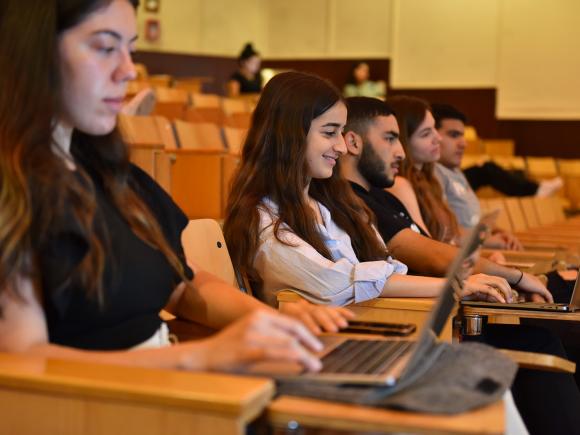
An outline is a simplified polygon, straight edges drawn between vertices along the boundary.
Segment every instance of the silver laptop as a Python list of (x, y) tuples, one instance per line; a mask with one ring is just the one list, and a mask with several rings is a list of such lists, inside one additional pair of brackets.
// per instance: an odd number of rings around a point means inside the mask
[(461, 283), (472, 254), (477, 250), (486, 234), (489, 227), (484, 219), (472, 230), (466, 238), (462, 248), (454, 260), (447, 274), (446, 282), (435, 307), (426, 323), (418, 341), (411, 341), (373, 336), (347, 336), (339, 334), (332, 334), (321, 336), (325, 347), (320, 356), (323, 366), (319, 373), (306, 373), (299, 364), (285, 363), (260, 363), (253, 366), (251, 372), (275, 377), (279, 379), (296, 379), (343, 384), (368, 384), (393, 386), (404, 381), (409, 381), (429, 369), (435, 361), (443, 348), (438, 346), (437, 339), (444, 327), (455, 305), (455, 294), (461, 291)]
[(479, 307), (488, 307), (502, 309), (534, 310), (538, 311), (559, 312), (574, 312), (580, 310), (580, 272), (576, 279), (573, 291), (570, 300), (567, 304), (561, 303), (548, 303), (526, 302), (506, 303), (475, 301), (463, 301), (461, 305)]

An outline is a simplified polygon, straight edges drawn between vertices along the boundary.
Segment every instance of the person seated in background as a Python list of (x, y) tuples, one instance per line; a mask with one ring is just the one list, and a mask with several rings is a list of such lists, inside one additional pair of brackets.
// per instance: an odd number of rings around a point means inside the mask
[(386, 98), (386, 85), (384, 81), (370, 81), (370, 69), (368, 63), (360, 61), (354, 64), (351, 70), (349, 79), (343, 90), (344, 97), (361, 96)]
[(466, 115), (450, 104), (432, 104), (431, 107), (437, 129), (441, 137), (441, 155), (439, 161), (435, 168), (438, 178), (442, 184), (450, 206), (455, 212), (462, 227), (471, 228), (478, 219), (479, 204), (474, 192), (481, 187), (489, 186), (509, 196), (531, 196), (546, 197), (552, 195), (563, 186), (563, 180), (559, 177), (537, 183), (528, 179), (522, 174), (515, 174), (504, 169), (491, 160), (480, 165), (475, 165), (461, 170), (461, 163), (467, 144), (465, 138), (465, 127), (467, 120)]
[[(455, 215), (445, 200), (443, 189), (436, 176), (435, 165), (440, 158), (441, 150), (441, 137), (435, 128), (435, 122), (428, 103), (424, 100), (418, 98), (406, 96), (396, 96), (388, 100), (390, 106), (394, 109), (401, 133), (401, 142), (405, 150), (406, 158), (401, 164), (401, 176), (396, 178), (394, 185), (389, 189), (404, 205), (409, 212), (413, 220), (430, 236), (437, 240), (447, 243), (458, 244), (465, 231), (459, 224)], [(484, 246), (489, 248), (504, 249), (521, 249), (519, 242), (507, 233), (497, 232), (489, 235), (486, 239)]]
[(244, 94), (257, 94), (261, 92), (262, 86), (262, 78), (260, 73), (261, 69), (261, 60), (260, 55), (253, 47), (252, 43), (247, 43), (242, 50), (238, 58), (238, 70), (232, 75), (227, 83), (227, 93), (229, 97), (237, 97)]
[[(265, 360), (298, 361), (309, 370), (320, 369), (320, 361), (312, 354), (322, 346), (305, 325), (318, 332), (322, 329), (336, 331), (353, 314), (346, 310), (302, 304), (283, 315), (266, 306), (185, 260), (180, 235), (189, 220), (162, 189), (146, 173), (129, 163), (128, 147), (121, 141), (116, 125), (128, 81), (136, 76), (130, 53), (135, 49), (137, 0), (30, 0), (25, 7), (17, 0), (5, 0), (2, 4), (1, 39), (12, 43), (0, 45), (0, 165), (2, 176), (0, 187), (0, 351), (104, 363), (195, 370), (244, 371), (249, 363)], [(205, 339), (170, 346), (167, 328), (158, 315), (162, 308), (177, 316), (221, 331)]]
[[(335, 166), (338, 160), (347, 150), (341, 133), (347, 118), (346, 107), (337, 89), (322, 78), (302, 73), (292, 72), (277, 75), (266, 85), (253, 116), (253, 121), (243, 148), (241, 162), (233, 180), (224, 223), (224, 234), (235, 267), (251, 280), (255, 294), (272, 306), (277, 306), (276, 293), (288, 287), (312, 302), (333, 305), (344, 305), (379, 297), (427, 297), (439, 295), (444, 279), (419, 276), (407, 276), (405, 265), (391, 258), (375, 227), (372, 212), (354, 194)], [(469, 278), (463, 292), (487, 299), (504, 301), (512, 295), (505, 280), (495, 279), (493, 287)]]
[[(414, 223), (405, 207), (395, 196), (384, 190), (393, 184), (405, 154), (399, 139), (399, 128), (392, 109), (384, 102), (374, 98), (353, 97), (346, 100), (348, 114), (344, 134), (347, 153), (339, 159), (341, 173), (350, 183), (354, 191), (376, 215), (377, 227), (389, 251), (394, 257), (407, 264), (414, 273), (433, 276), (444, 276), (460, 248), (431, 239)], [(575, 409), (580, 405), (580, 393), (576, 387), (572, 376), (568, 374), (543, 373), (536, 370), (520, 369), (512, 387), (514, 397), (526, 424), (533, 434), (550, 427), (553, 433), (568, 433), (578, 422)], [(547, 353), (562, 357), (567, 357), (559, 339), (544, 329), (532, 326), (519, 326), (486, 324), (483, 330), (483, 335), (476, 338), (495, 347)], [(498, 279), (506, 279), (512, 284), (517, 284), (517, 290), (532, 299), (537, 293), (526, 291), (530, 288), (537, 290), (544, 287), (534, 276), (501, 266), (480, 257), (474, 265), (473, 273), (487, 273), (495, 276), (490, 278), (480, 274), (480, 284), (495, 287)], [(468, 341), (474, 338), (465, 337)]]
[[(435, 120), (435, 125), (440, 137), (440, 157), (434, 168), (434, 172), (442, 188), (446, 202), (454, 212), (460, 226), (467, 229), (476, 225), (480, 217), (480, 206), (479, 201), (464, 174), (460, 168), (461, 162), (466, 145), (464, 134), (466, 117), (450, 105), (435, 104), (430, 107)], [(493, 236), (488, 242), (488, 246), (499, 248), (522, 250), (521, 244), (514, 235), (504, 229), (494, 229)], [(498, 167), (499, 172), (507, 172)], [(508, 182), (504, 175), (503, 182)]]

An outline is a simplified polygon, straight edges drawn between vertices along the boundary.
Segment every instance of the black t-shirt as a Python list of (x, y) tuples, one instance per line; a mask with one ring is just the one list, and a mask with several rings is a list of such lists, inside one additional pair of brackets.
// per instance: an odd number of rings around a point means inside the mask
[(409, 228), (424, 236), (429, 237), (412, 219), (407, 210), (400, 200), (390, 193), (382, 189), (371, 186), (370, 191), (367, 192), (363, 187), (353, 182), (350, 182), (351, 186), (356, 194), (360, 197), (373, 212), (376, 216), (377, 220), (378, 230), (386, 245), (397, 233), (405, 229)]
[(248, 80), (244, 75), (237, 71), (230, 77), (230, 81), (231, 80), (237, 81), (240, 85), (240, 94), (256, 93), (260, 93), (262, 88), (262, 78), (260, 73), (256, 73), (254, 80)]
[[(88, 243), (73, 218), (67, 219), (52, 234), (48, 242), (39, 248), (39, 265), (43, 295), (43, 302), (48, 328), (50, 342), (78, 348), (112, 350), (132, 347), (148, 339), (159, 327), (161, 323), (158, 313), (166, 304), (172, 292), (181, 279), (171, 267), (161, 252), (147, 244), (133, 233), (98, 181), (94, 180), (97, 203), (95, 222), (106, 227), (109, 241), (105, 246), (105, 266), (103, 282), (103, 303), (99, 304), (96, 297), (88, 295), (80, 285), (71, 282), (70, 275), (87, 254)], [(193, 272), (186, 266), (181, 240), (181, 233), (189, 221), (186, 216), (158, 184), (139, 168), (131, 166), (129, 183), (149, 208), (157, 219), (169, 244), (182, 261), (187, 278), (193, 278)]]

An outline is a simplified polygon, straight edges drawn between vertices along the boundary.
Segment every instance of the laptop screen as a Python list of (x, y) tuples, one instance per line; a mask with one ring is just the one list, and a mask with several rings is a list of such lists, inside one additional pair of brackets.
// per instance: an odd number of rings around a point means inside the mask
[(467, 270), (473, 266), (471, 257), (479, 248), (482, 244), (488, 232), (493, 226), (500, 211), (496, 210), (486, 214), (481, 218), (479, 222), (467, 235), (464, 239), (462, 247), (456, 256), (448, 271), (445, 284), (437, 303), (429, 319), (426, 324), (422, 334), (434, 334), (435, 338), (440, 335), (451, 313), (455, 304), (454, 293), (460, 294), (463, 280), (467, 278), (468, 272)]

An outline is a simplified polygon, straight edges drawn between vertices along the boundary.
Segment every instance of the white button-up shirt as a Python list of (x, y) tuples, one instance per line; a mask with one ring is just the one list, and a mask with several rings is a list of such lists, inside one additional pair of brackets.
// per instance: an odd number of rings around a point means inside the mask
[(261, 221), (260, 245), (254, 260), (254, 266), (262, 279), (262, 287), (255, 290), (257, 296), (270, 305), (277, 307), (276, 293), (284, 289), (292, 289), (311, 302), (339, 306), (365, 301), (379, 296), (387, 279), (394, 273), (404, 274), (408, 271), (406, 265), (390, 258), (386, 261), (377, 261), (359, 262), (352, 247), (350, 237), (334, 223), (328, 209), (319, 203), (321, 213), (324, 225), (318, 225), (318, 229), (326, 246), (331, 254), (332, 260), (327, 259), (306, 242), (300, 238), (284, 223), (280, 227), (280, 238), (289, 244), (281, 243), (274, 235), (274, 222), (277, 218), (278, 206), (268, 199), (263, 199), (259, 210)]

